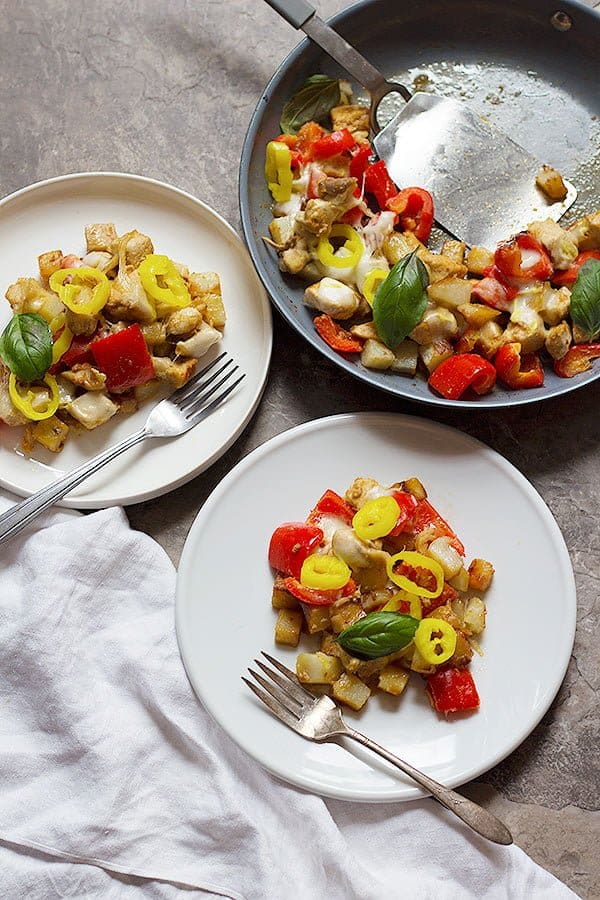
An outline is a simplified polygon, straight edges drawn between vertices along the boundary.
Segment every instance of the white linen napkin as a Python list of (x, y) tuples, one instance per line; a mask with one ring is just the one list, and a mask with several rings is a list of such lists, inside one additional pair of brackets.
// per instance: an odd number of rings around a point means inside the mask
[(565, 898), (577, 896), (515, 846), (502, 849), (483, 840), (430, 799), (402, 804), (368, 805), (329, 801), (278, 782), (245, 755), (207, 714), (190, 689), (179, 655), (174, 630), (175, 570), (162, 549), (147, 536), (130, 530), (123, 510), (110, 509), (82, 517), (56, 512), (0, 550), (0, 882), (2, 895), (10, 898), (97, 897), (101, 898), (219, 896), (244, 900), (313, 900), (378, 900), (391, 897), (432, 898)]

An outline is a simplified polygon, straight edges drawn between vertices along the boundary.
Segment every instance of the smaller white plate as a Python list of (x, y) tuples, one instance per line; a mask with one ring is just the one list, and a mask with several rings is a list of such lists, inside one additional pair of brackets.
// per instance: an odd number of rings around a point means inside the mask
[[(272, 653), (293, 669), (298, 650), (274, 646), (273, 631), (276, 616), (270, 605), (273, 577), (267, 561), (268, 542), (274, 528), (283, 522), (302, 520), (327, 487), (342, 493), (357, 475), (373, 476), (386, 485), (414, 475), (422, 480), (435, 507), (447, 518), (465, 544), (468, 559), (482, 557), (492, 561), (497, 571), (486, 597), (488, 613), (482, 657), (475, 656), (471, 666), (481, 699), (481, 709), (475, 714), (444, 719), (430, 708), (420, 678), (414, 674), (403, 697), (374, 694), (360, 714), (345, 713), (349, 722), (382, 745), (446, 785), (455, 786), (472, 779), (502, 760), (522, 742), (546, 712), (564, 677), (574, 639), (576, 599), (570, 558), (555, 520), (537, 492), (513, 466), (491, 449), (456, 430), (423, 420), (394, 414), (365, 413), (324, 418), (295, 428), (270, 440), (239, 463), (208, 498), (190, 531), (180, 563), (176, 612), (177, 633), (184, 663), (193, 687), (211, 714), (243, 749), (272, 773), (300, 787), (334, 798), (363, 801), (407, 800), (423, 795), (414, 783), (362, 748), (310, 743), (276, 720), (240, 680), (262, 649)], [(300, 650), (311, 642), (303, 636)]]
[[(157, 251), (188, 265), (192, 271), (216, 271), (220, 275), (228, 322), (218, 351), (227, 350), (247, 376), (226, 402), (198, 427), (173, 441), (147, 441), (116, 459), (61, 501), (61, 505), (78, 508), (96, 508), (144, 501), (178, 487), (206, 469), (228, 449), (250, 420), (259, 402), (267, 376), (272, 342), (272, 323), (269, 302), (242, 242), (226, 221), (204, 203), (177, 188), (141, 176), (113, 173), (84, 173), (59, 177), (26, 187), (0, 201), (0, 245), (2, 249), (2, 292), (19, 277), (37, 276), (37, 255), (58, 248), (66, 252), (84, 252), (84, 225), (96, 222), (114, 222), (119, 234), (135, 228), (149, 235)], [(28, 458), (19, 449), (21, 430), (0, 426), (0, 483), (20, 496), (28, 496), (143, 426), (153, 403), (144, 404), (134, 415), (119, 416), (94, 431), (71, 434), (61, 454), (51, 454), (38, 446)], [(0, 299), (0, 332), (12, 315), (7, 301)]]

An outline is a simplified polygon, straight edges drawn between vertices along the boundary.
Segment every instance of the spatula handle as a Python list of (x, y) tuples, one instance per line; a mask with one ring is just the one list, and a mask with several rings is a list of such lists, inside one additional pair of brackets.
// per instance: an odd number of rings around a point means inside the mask
[(370, 92), (374, 100), (378, 101), (389, 89), (383, 75), (343, 38), (315, 14), (314, 8), (304, 0), (265, 0), (269, 5), (293, 26), (304, 31), (307, 36), (349, 73), (357, 81)]

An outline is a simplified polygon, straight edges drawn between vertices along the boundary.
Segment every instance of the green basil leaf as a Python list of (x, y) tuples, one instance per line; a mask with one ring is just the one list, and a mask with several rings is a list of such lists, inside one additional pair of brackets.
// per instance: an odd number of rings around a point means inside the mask
[(376, 329), (380, 338), (389, 348), (394, 349), (400, 344), (422, 319), (427, 303), (427, 294), (426, 289), (429, 283), (427, 269), (413, 251), (395, 264), (386, 278), (377, 288), (373, 303), (373, 317)]
[(53, 339), (50, 329), (46, 321), (40, 315), (31, 313), (14, 315), (0, 337), (0, 355), (10, 370), (23, 382), (29, 382), (37, 380), (43, 377), (52, 363)]
[(394, 653), (408, 645), (412, 641), (419, 624), (417, 619), (409, 615), (388, 611), (382, 611), (369, 614), (341, 632), (337, 637), (337, 641), (344, 650), (353, 656), (363, 659), (374, 659)]
[(286, 103), (283, 110), (280, 123), (282, 133), (289, 134), (296, 134), (300, 127), (308, 121), (323, 122), (327, 117), (331, 109), (340, 103), (340, 94), (339, 81), (324, 75), (313, 75), (307, 79), (299, 90)]
[(570, 314), (573, 322), (589, 335), (589, 340), (592, 341), (600, 335), (600, 260), (588, 259), (581, 268), (572, 289), (570, 309)]

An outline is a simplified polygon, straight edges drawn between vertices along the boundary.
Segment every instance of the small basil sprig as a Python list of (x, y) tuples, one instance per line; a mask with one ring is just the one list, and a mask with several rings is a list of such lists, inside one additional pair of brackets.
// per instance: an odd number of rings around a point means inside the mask
[(0, 356), (11, 371), (23, 382), (31, 382), (42, 378), (52, 363), (53, 340), (51, 332), (47, 323), (40, 315), (32, 313), (14, 314), (0, 338)]
[(284, 107), (281, 118), (280, 125), (282, 132), (288, 134), (296, 134), (300, 127), (308, 121), (320, 122), (326, 119), (331, 109), (340, 103), (340, 94), (339, 81), (324, 75), (317, 74), (308, 78), (301, 87), (287, 102)]
[(573, 323), (580, 327), (588, 335), (591, 342), (600, 335), (600, 260), (588, 259), (580, 269), (572, 290), (570, 308), (570, 313)]
[(394, 653), (408, 645), (412, 640), (419, 624), (417, 619), (409, 615), (388, 611), (382, 611), (369, 614), (341, 632), (337, 637), (337, 641), (344, 650), (353, 656), (363, 659), (374, 659)]
[(386, 278), (377, 288), (373, 303), (373, 318), (378, 335), (389, 348), (394, 349), (400, 344), (422, 319), (427, 303), (427, 294), (426, 289), (429, 283), (427, 269), (417, 256), (415, 250), (404, 257), (395, 264)]

